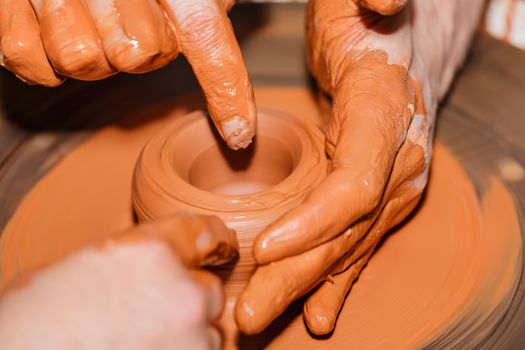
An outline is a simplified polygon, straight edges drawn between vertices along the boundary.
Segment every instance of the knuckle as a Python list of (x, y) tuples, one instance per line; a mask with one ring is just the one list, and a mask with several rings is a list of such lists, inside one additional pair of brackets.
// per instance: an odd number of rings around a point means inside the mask
[(144, 50), (137, 48), (135, 44), (131, 43), (126, 43), (115, 48), (108, 54), (110, 62), (118, 71), (131, 72), (147, 67), (153, 64), (157, 57), (161, 54), (159, 50), (154, 49)]
[(217, 15), (213, 9), (209, 8), (203, 8), (199, 6), (193, 5), (186, 7), (185, 14), (181, 22), (182, 34), (185, 41), (196, 42), (209, 42), (215, 40), (215, 39), (221, 31), (217, 30), (218, 24)]
[(0, 48), (2, 61), (7, 63), (14, 60), (25, 57), (31, 53), (28, 49), (28, 45), (24, 45), (22, 42), (8, 38), (3, 37), (0, 43)]
[(59, 52), (57, 57), (53, 60), (54, 62), (62, 72), (69, 73), (74, 73), (87, 70), (94, 69), (99, 66), (104, 57), (103, 52), (96, 42), (92, 40), (84, 40), (80, 39), (71, 41), (64, 45)]
[(55, 87), (64, 82), (56, 76), (44, 53), (40, 56), (35, 54), (34, 50), (30, 48), (33, 46), (24, 43), (14, 39), (3, 37), (0, 42), (0, 65), (5, 67), (13, 72), (19, 78), (31, 84), (37, 84), (50, 87)]

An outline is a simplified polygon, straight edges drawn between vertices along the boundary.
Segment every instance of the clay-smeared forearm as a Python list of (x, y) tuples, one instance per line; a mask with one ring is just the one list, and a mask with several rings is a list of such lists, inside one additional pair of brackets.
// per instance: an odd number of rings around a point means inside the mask
[(448, 91), (455, 74), (463, 62), (471, 45), (472, 39), (479, 24), (486, 0), (453, 0), (437, 1), (413, 0), (413, 20), (414, 34), (413, 39), (417, 52), (410, 75), (423, 86), (426, 107), (429, 113), (434, 113), (438, 102), (442, 100)]

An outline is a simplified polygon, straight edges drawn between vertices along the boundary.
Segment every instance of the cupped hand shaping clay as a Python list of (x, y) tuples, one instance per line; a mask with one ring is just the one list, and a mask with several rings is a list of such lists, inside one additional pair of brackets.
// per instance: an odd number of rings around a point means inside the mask
[[(266, 228), (254, 241), (254, 256), (261, 266), (254, 274), (237, 305), (236, 318), (241, 329), (250, 334), (261, 332), (297, 298), (310, 292), (304, 311), (305, 321), (310, 331), (318, 335), (326, 335), (333, 331), (344, 298), (384, 235), (410, 214), (420, 200), (427, 182), (432, 152), (434, 123), (438, 104), (446, 92), (457, 69), (465, 56), (482, 10), (482, 0), (416, 0), (408, 1), (382, 0), (313, 0), (308, 2), (306, 19), (309, 68), (324, 92), (331, 97), (330, 117), (326, 129), (326, 150), (331, 164), (330, 173), (322, 183), (311, 191), (302, 203)], [(283, 281), (273, 284), (268, 281)]]
[[(436, 144), (427, 193), (413, 218), (385, 240), (360, 274), (341, 310), (335, 330), (328, 339), (314, 339), (307, 331), (301, 313), (304, 299), (293, 305), (264, 332), (256, 336), (238, 335), (231, 320), (235, 304), (231, 296), (240, 290), (255, 267), (249, 242), (265, 224), (249, 221), (250, 217), (263, 222), (279, 211), (288, 209), (296, 200), (289, 201), (275, 189), (287, 187), (293, 193), (286, 181), (315, 183), (310, 177), (293, 177), (302, 162), (295, 149), (299, 145), (293, 140), (303, 127), (290, 132), (286, 125), (296, 123), (312, 127), (325, 125), (325, 118), (319, 114), (312, 93), (305, 89), (281, 88), (262, 88), (256, 91), (258, 102), (268, 107), (261, 112), (260, 137), (255, 142), (252, 159), (250, 167), (242, 156), (231, 167), (221, 154), (219, 144), (201, 112), (189, 113), (198, 107), (187, 97), (172, 104), (152, 108), (118, 125), (103, 129), (71, 153), (44, 177), (27, 196), (3, 232), (0, 241), (0, 275), (3, 285), (23, 272), (56, 260), (68, 253), (96, 240), (103, 240), (133, 224), (131, 189), (133, 180), (144, 145), (166, 136), (176, 145), (180, 145), (174, 125), (180, 125), (179, 131), (203, 123), (197, 134), (204, 142), (194, 137), (188, 148), (177, 150), (166, 148), (167, 161), (160, 164), (172, 174), (175, 183), (185, 183), (183, 193), (168, 187), (169, 183), (159, 182), (170, 190), (156, 199), (174, 201), (175, 205), (196, 211), (214, 212), (236, 230), (240, 245), (240, 258), (236, 265), (217, 270), (225, 281), (226, 294), (231, 297), (226, 303), (221, 326), (225, 327), (226, 348), (257, 349), (328, 349), (471, 348), (481, 344), (502, 319), (515, 292), (521, 271), (521, 240), (513, 200), (503, 186), (495, 181), (479, 192), (479, 197), (461, 166), (443, 146)], [(333, 288), (329, 295), (341, 298), (347, 291), (339, 287), (354, 275), (339, 274), (325, 288)], [(251, 172), (270, 158), (276, 160), (263, 178), (254, 177), (259, 171)], [(328, 310), (341, 301), (335, 297), (322, 299)], [(270, 125), (281, 122), (283, 129), (274, 135)], [(238, 205), (242, 215), (235, 217), (230, 210)], [(268, 202), (264, 192), (274, 199), (269, 208), (261, 205)], [(272, 154), (265, 153), (259, 142), (268, 146)], [(265, 312), (274, 313), (277, 300)], [(271, 279), (266, 282), (272, 290), (276, 281)], [(141, 209), (143, 219), (152, 214)], [(290, 281), (297, 281), (297, 275), (290, 275)], [(323, 148), (321, 136), (317, 147)], [(190, 192), (197, 196), (184, 197)]]

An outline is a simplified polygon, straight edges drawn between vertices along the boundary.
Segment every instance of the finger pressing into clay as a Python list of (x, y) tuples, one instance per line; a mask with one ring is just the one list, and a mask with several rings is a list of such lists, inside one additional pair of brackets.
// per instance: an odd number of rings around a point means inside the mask
[(133, 1), (119, 0), (85, 0), (102, 43), (107, 58), (112, 66), (119, 71), (134, 73), (140, 73), (152, 70), (165, 65), (178, 56), (178, 45), (173, 28), (169, 22), (169, 19), (156, 0), (137, 0)]
[(193, 279), (198, 282), (200, 286), (202, 286), (206, 293), (207, 302), (208, 308), (208, 320), (213, 321), (218, 319), (223, 309), (224, 305), (224, 298), (222, 290), (222, 282), (220, 278), (212, 273), (208, 271), (204, 270), (196, 270), (192, 269), (190, 271)]
[(397, 13), (403, 9), (407, 5), (408, 0), (354, 0), (358, 5), (369, 10), (377, 13), (383, 15), (388, 16), (393, 15)]
[(238, 149), (247, 147), (251, 142), (256, 130), (256, 111), (252, 85), (248, 75), (244, 61), (230, 22), (221, 3), (217, 0), (196, 0), (192, 1), (178, 0), (161, 0), (174, 22), (182, 53), (186, 56), (200, 84), (206, 99), (209, 112), (219, 133), (231, 149)]
[(317, 335), (326, 335), (333, 331), (337, 319), (345, 298), (357, 277), (372, 255), (373, 250), (371, 249), (345, 271), (332, 277), (328, 280), (323, 282), (319, 287), (308, 299), (304, 305), (303, 315), (307, 326), (311, 332)]
[(247, 334), (254, 334), (260, 332), (266, 327), (288, 307), (291, 302), (308, 292), (320, 282), (332, 267), (354, 244), (353, 238), (346, 235), (340, 235), (334, 239), (302, 254), (290, 257), (267, 265), (261, 266), (257, 269), (238, 299), (235, 310), (235, 319), (240, 330)]
[(57, 77), (47, 58), (40, 36), (40, 28), (32, 7), (29, 0), (0, 0), (0, 64), (10, 70), (22, 80), (31, 84), (38, 84), (48, 86), (56, 86), (63, 82), (61, 78)]
[(305, 251), (338, 235), (357, 220), (368, 214), (380, 204), (396, 156), (403, 141), (414, 111), (413, 96), (407, 85), (407, 72), (403, 67), (388, 64), (386, 53), (373, 53), (352, 65), (352, 70), (347, 73), (339, 84), (334, 95), (331, 125), (326, 137), (336, 137), (336, 140), (326, 140), (336, 146), (330, 154), (333, 171), (318, 187), (314, 189), (301, 205), (288, 213), (272, 224), (259, 235), (254, 243), (254, 255), (259, 263), (263, 264)]
[(105, 78), (110, 75), (113, 71), (106, 59), (101, 43), (87, 8), (83, 0), (30, 0), (37, 16), (40, 26), (42, 39), (46, 53), (56, 71), (65, 76), (85, 80), (93, 80)]
[(202, 216), (187, 214), (178, 214), (178, 215), (165, 219), (149, 223), (141, 224), (126, 232), (116, 239), (118, 243), (132, 242), (151, 239), (159, 239), (167, 243), (182, 261), (184, 265), (191, 268), (208, 265), (219, 265), (229, 261), (238, 255), (239, 246), (236, 236), (235, 231), (228, 229), (220, 219), (214, 216)]

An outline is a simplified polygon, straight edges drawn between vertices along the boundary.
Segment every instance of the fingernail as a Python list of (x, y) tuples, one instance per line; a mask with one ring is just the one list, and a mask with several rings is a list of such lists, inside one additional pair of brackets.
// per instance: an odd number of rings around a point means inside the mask
[(317, 313), (315, 313), (312, 317), (308, 319), (308, 327), (313, 334), (320, 336), (325, 335), (329, 333), (333, 330), (333, 323), (325, 316), (321, 314)]
[(229, 147), (236, 150), (242, 148), (248, 147), (251, 143), (254, 136), (254, 130), (245, 119), (235, 116), (222, 121), (221, 121), (220, 125), (225, 139)]

